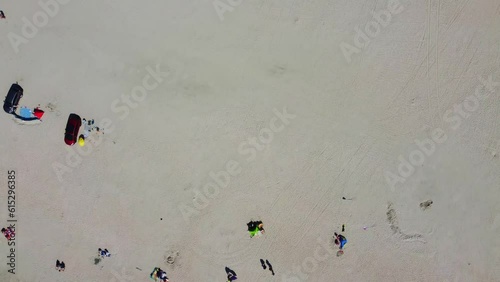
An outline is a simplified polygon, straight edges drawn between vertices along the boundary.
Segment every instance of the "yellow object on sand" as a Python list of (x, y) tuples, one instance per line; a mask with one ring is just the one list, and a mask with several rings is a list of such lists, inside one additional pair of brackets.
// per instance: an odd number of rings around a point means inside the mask
[(83, 147), (85, 143), (85, 142), (84, 138), (80, 137), (78, 141), (78, 144)]

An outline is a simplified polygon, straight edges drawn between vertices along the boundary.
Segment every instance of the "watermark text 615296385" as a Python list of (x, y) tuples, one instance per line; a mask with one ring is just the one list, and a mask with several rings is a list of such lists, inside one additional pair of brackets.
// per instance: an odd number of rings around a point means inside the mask
[(16, 209), (15, 188), (16, 190), (16, 173), (14, 170), (10, 170), (7, 175), (8, 193), (8, 203), (7, 203), (9, 219), (7, 221), (9, 226), (7, 227), (9, 237), (8, 240), (9, 240), (8, 245), (11, 246), (9, 251), (9, 255), (7, 256), (9, 268), (8, 273), (15, 274), (16, 257), (15, 252), (15, 231), (17, 219), (15, 215)]

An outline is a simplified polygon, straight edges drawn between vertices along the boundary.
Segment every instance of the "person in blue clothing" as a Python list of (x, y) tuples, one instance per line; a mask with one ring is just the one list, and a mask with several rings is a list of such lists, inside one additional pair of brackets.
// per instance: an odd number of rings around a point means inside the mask
[(110, 252), (106, 249), (102, 250), (100, 247), (98, 250), (99, 255), (103, 258), (105, 257), (109, 257), (111, 256)]
[(335, 232), (334, 234), (335, 240), (335, 244), (338, 245), (339, 245), (339, 248), (341, 251), (347, 242), (347, 239), (342, 235)]

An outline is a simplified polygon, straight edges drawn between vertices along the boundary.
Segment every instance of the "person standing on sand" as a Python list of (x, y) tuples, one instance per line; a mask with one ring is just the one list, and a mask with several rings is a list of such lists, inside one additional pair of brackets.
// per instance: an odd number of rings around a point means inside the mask
[(6, 18), (4, 13), (1, 9), (0, 11), (0, 19), (5, 19)]

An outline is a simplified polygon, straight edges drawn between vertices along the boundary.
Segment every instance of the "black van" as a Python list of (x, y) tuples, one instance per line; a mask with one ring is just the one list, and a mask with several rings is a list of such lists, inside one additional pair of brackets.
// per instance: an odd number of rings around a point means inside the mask
[(23, 95), (23, 88), (15, 82), (10, 88), (10, 89), (5, 99), (3, 108), (6, 113), (10, 114), (14, 113), (17, 108), (18, 105), (20, 100)]

